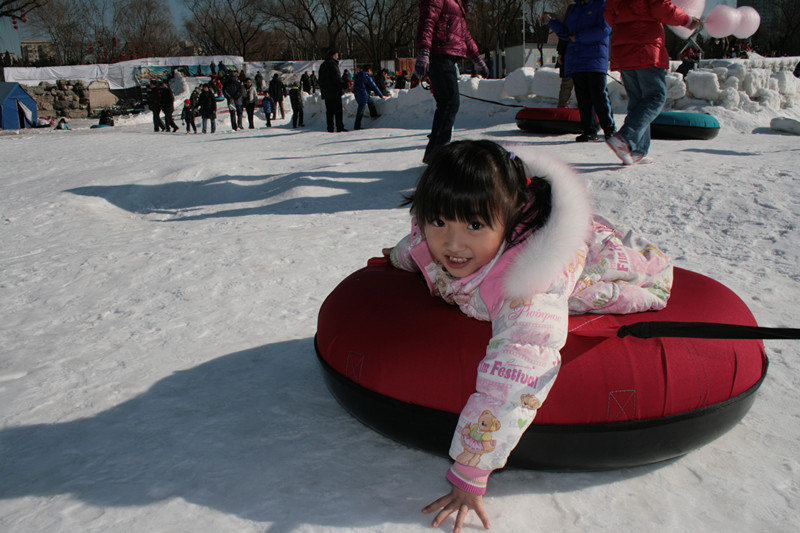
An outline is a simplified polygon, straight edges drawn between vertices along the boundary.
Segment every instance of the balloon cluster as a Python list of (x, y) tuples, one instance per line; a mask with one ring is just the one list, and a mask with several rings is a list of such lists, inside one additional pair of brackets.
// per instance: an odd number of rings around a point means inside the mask
[(753, 7), (747, 6), (743, 6), (736, 8), (720, 4), (711, 9), (705, 19), (704, 24), (705, 31), (712, 37), (717, 38), (721, 38), (733, 35), (738, 38), (743, 39), (750, 37), (756, 32), (760, 24), (760, 15)]
[[(749, 6), (743, 6), (736, 8), (723, 4), (719, 4), (710, 10), (703, 21), (704, 29), (709, 36), (715, 38), (722, 38), (732, 35), (738, 38), (743, 39), (750, 37), (756, 32), (760, 24), (760, 15), (755, 9)], [(673, 4), (679, 7), (692, 17), (700, 18), (705, 8), (705, 0), (672, 0)], [(693, 31), (682, 27), (670, 26), (670, 29), (680, 37), (687, 39), (692, 35)]]

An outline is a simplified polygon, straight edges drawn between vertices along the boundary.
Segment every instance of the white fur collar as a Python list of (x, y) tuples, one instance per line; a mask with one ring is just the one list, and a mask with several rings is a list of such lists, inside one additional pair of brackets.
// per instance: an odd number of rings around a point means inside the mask
[(552, 212), (545, 225), (523, 242), (508, 268), (504, 280), (506, 294), (512, 297), (525, 298), (548, 287), (555, 277), (559, 275), (574, 257), (575, 251), (585, 245), (591, 230), (590, 223), (593, 211), (584, 180), (577, 172), (564, 162), (539, 149), (522, 144), (507, 145), (503, 147), (514, 153), (524, 161), (529, 176), (539, 176), (550, 182), (552, 189)]

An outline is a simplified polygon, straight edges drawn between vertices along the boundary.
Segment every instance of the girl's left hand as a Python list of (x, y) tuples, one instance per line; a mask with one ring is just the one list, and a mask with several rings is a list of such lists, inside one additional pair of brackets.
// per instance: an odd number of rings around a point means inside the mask
[(432, 527), (437, 527), (449, 516), (454, 512), (457, 511), (456, 521), (453, 529), (453, 533), (460, 533), (467, 515), (470, 510), (474, 510), (480, 519), (485, 529), (490, 529), (490, 525), (488, 517), (484, 509), (482, 499), (482, 495), (469, 493), (454, 486), (449, 494), (445, 495), (423, 508), (422, 512), (427, 514), (435, 511), (441, 509), (435, 517), (432, 523)]

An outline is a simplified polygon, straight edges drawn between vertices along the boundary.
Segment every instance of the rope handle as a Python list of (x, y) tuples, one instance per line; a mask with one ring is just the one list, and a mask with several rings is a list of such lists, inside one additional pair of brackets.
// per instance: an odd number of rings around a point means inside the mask
[(716, 339), (800, 339), (800, 329), (794, 328), (773, 328), (719, 323), (656, 321), (652, 322), (640, 322), (623, 326), (618, 329), (617, 336), (621, 338), (629, 336), (645, 339), (656, 337), (678, 337)]

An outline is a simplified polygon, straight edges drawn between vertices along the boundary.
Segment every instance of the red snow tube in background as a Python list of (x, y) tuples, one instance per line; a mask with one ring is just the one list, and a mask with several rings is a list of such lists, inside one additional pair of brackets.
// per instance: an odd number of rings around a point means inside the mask
[(554, 134), (558, 135), (567, 133), (578, 134), (582, 133), (579, 109), (573, 108), (541, 108), (525, 107), (517, 113), (515, 119), (516, 123), (519, 128), (529, 133)]
[[(735, 425), (750, 408), (768, 367), (762, 341), (748, 340), (616, 337), (619, 326), (644, 321), (708, 321), (746, 325), (757, 325), (748, 308), (732, 291), (714, 280), (690, 271), (676, 268), (673, 292), (667, 308), (661, 311), (626, 315), (580, 315), (570, 317), (568, 341), (561, 352), (562, 367), (551, 393), (509, 459), (509, 466), (554, 470), (596, 470), (648, 464), (680, 456), (715, 439)], [(430, 295), (421, 276), (393, 268), (383, 259), (372, 259), (366, 267), (350, 275), (327, 297), (320, 310), (315, 345), (330, 390), (343, 406), (366, 425), (400, 442), (446, 456), (460, 411), (475, 388), (477, 369), (491, 335), (491, 324), (467, 317), (456, 307)]]

